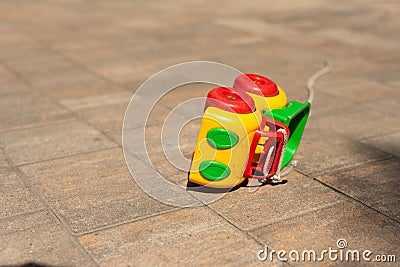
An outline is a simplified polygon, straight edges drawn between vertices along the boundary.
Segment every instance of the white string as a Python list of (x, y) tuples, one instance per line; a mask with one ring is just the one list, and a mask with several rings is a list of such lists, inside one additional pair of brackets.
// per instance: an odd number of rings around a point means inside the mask
[(308, 102), (311, 104), (313, 100), (314, 96), (314, 84), (317, 79), (330, 71), (331, 69), (330, 65), (328, 61), (325, 61), (324, 65), (326, 65), (323, 68), (316, 72), (308, 79), (307, 84), (307, 88), (309, 96), (308, 98)]
[[(277, 172), (276, 173), (273, 177), (272, 180), (274, 182), (279, 182), (283, 177), (287, 175), (297, 166), (298, 162), (297, 160), (292, 160), (288, 165), (288, 166), (281, 171), (280, 169), (282, 164), (283, 157), (286, 149), (286, 145), (288, 140), (287, 132), (283, 129), (281, 129), (277, 131), (281, 131), (284, 135), (284, 142), (281, 154), (281, 156)], [(308, 102), (311, 104), (313, 100), (314, 96), (314, 87), (313, 87), (316, 80), (325, 74), (328, 73), (331, 69), (330, 65), (328, 61), (325, 61), (324, 66), (324, 67), (319, 70), (312, 75), (308, 80), (307, 82), (308, 98)]]
[(283, 177), (280, 169), (281, 169), (283, 159), (286, 148), (286, 147), (288, 140), (288, 135), (286, 130), (282, 128), (283, 129), (280, 129), (276, 132), (281, 132), (284, 136), (283, 145), (281, 153), (277, 170), (275, 174), (272, 178), (273, 182), (279, 182), (281, 179)]
[(269, 150), (265, 161), (268, 164), (264, 164), (264, 166), (263, 173), (267, 173), (268, 171), (268, 166), (272, 155), (273, 149), (274, 151), (274, 146), (271, 146)]

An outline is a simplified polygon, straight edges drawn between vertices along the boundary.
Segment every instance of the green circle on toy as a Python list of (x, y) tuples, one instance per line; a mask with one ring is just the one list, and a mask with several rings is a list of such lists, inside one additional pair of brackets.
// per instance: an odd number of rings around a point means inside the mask
[(216, 148), (221, 149), (226, 149), (234, 147), (237, 143), (238, 143), (239, 139), (238, 135), (231, 131), (223, 128), (214, 128), (207, 132), (207, 138), (210, 144), (211, 145)]
[(222, 180), (229, 176), (231, 171), (230, 172), (230, 168), (226, 165), (220, 162), (209, 160), (201, 163), (199, 169), (202, 176), (209, 180), (215, 181)]

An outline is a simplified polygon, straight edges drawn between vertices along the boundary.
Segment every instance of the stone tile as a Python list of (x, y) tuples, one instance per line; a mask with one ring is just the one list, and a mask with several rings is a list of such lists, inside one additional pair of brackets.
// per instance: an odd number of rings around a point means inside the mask
[(337, 111), (318, 120), (314, 120), (310, 128), (331, 129), (335, 132), (354, 140), (358, 140), (362, 138), (365, 138), (382, 134), (383, 131), (388, 132), (393, 131), (398, 129), (398, 125), (400, 125), (400, 117), (394, 114), (385, 113), (383, 117), (382, 112), (380, 112), (368, 105), (360, 104), (355, 106), (342, 109)]
[(57, 100), (62, 100), (72, 98), (95, 96), (102, 94), (108, 94), (112, 92), (120, 92), (124, 90), (121, 86), (112, 83), (92, 74), (85, 74), (83, 70), (77, 69), (76, 68), (71, 70), (60, 72), (53, 75), (51, 80), (47, 79), (42, 80), (37, 82), (38, 83), (37, 87), (43, 92), (47, 94), (53, 98)]
[(6, 217), (23, 213), (29, 212), (40, 209), (44, 207), (38, 199), (24, 183), (23, 178), (14, 170), (10, 167), (0, 167), (0, 174), (1, 178), (0, 183), (0, 200), (1, 198), (0, 207), (0, 218)]
[(368, 72), (364, 74), (367, 75), (374, 79), (381, 82), (390, 84), (391, 83), (399, 83), (400, 81), (398, 74), (398, 69), (396, 68), (399, 60), (397, 57), (397, 59), (393, 59), (392, 62), (387, 62), (380, 64), (380, 66), (379, 70), (375, 71), (368, 71)]
[(0, 131), (11, 130), (47, 124), (57, 122), (63, 122), (75, 120), (76, 116), (47, 97), (37, 92), (30, 92), (12, 93), (3, 95), (0, 99), (0, 112), (2, 115), (2, 119), (0, 122)]
[(80, 65), (68, 59), (64, 56), (57, 53), (46, 50), (39, 50), (28, 58), (8, 60), (7, 64), (25, 80), (30, 84), (36, 88), (47, 94), (54, 99), (59, 100), (63, 100), (73, 98), (95, 96), (99, 94), (106, 94), (123, 91), (122, 87), (97, 75), (92, 73)]
[(400, 188), (398, 181), (398, 175), (400, 172), (400, 159), (397, 157), (394, 158), (366, 165), (362, 165), (353, 169), (336, 172), (326, 175), (320, 175), (317, 179), (345, 193), (354, 198), (359, 200), (368, 205), (375, 208), (397, 220), (400, 220), (400, 200), (399, 196)]
[(4, 82), (5, 83), (0, 82), (0, 95), (1, 97), (15, 94), (20, 93), (30, 93), (36, 91), (36, 90), (20, 80), (12, 80), (14, 81)]
[(17, 58), (21, 57), (21, 54), (25, 52), (25, 54), (31, 52), (35, 49), (38, 49), (40, 46), (33, 38), (25, 33), (18, 31), (13, 27), (7, 23), (3, 23), (2, 28), (1, 26), (0, 32), (1, 36), (4, 36), (4, 38), (0, 38), (0, 59), (4, 60), (12, 58)]
[(322, 30), (313, 32), (316, 35), (349, 45), (356, 46), (364, 47), (365, 46), (372, 49), (382, 49), (390, 51), (394, 51), (395, 49), (399, 47), (399, 42), (391, 41), (385, 38), (381, 38), (375, 35), (372, 35), (368, 33), (363, 33), (359, 31), (351, 30), (341, 27), (333, 27), (331, 28), (326, 28)]
[(107, 62), (115, 62), (116, 58), (121, 60), (122, 54), (118, 50), (109, 45), (105, 41), (101, 41), (97, 38), (95, 39), (103, 44), (99, 46), (101, 47), (97, 47), (94, 50), (93, 47), (79, 46), (71, 51), (63, 51), (64, 54), (73, 61), (85, 66), (90, 69), (93, 69), (92, 66), (96, 66), (98, 67), (107, 65)]
[(121, 146), (122, 146), (122, 129), (117, 129), (119, 130), (115, 130), (113, 131), (107, 132), (107, 136), (109, 136), (113, 141)]
[(17, 31), (13, 28), (9, 26), (7, 27), (2, 27), (0, 30), (1, 35), (3, 36), (7, 36), (7, 38), (1, 38), (0, 41), (0, 46), (3, 47), (7, 47), (11, 48), (22, 44), (30, 44), (34, 43), (34, 40), (28, 35)]
[(97, 96), (83, 97), (76, 98), (63, 100), (60, 101), (61, 104), (69, 109), (74, 111), (78, 111), (92, 108), (96, 108), (116, 104), (121, 104), (126, 106), (129, 102), (133, 95), (131, 92), (126, 91), (117, 92), (108, 94), (102, 94)]
[(91, 252), (99, 263), (104, 266), (129, 265), (141, 266), (156, 265), (196, 265), (200, 266), (219, 265), (244, 265), (257, 263), (257, 252), (261, 246), (244, 233), (239, 231), (206, 208), (197, 208), (185, 209), (142, 220), (82, 236), (78, 239)]
[(22, 169), (38, 192), (43, 195), (46, 201), (68, 224), (74, 233), (79, 233), (148, 216), (173, 209), (173, 207), (163, 204), (145, 194), (136, 183), (128, 171), (121, 148), (117, 148), (71, 157), (40, 163), (22, 167)]
[[(319, 258), (322, 250), (332, 248), (333, 250), (338, 249), (337, 242), (340, 239), (345, 239), (347, 243), (347, 247), (343, 251), (344, 254), (348, 250), (359, 250), (361, 254), (365, 250), (372, 250), (371, 260), (378, 254), (399, 254), (399, 241), (397, 237), (399, 229), (399, 224), (376, 212), (354, 201), (345, 201), (336, 205), (299, 216), (252, 231), (253, 235), (267, 244), (269, 248), (277, 251), (282, 249), (287, 251), (296, 250), (301, 254), (303, 250), (314, 250)], [(341, 265), (340, 260), (332, 261), (329, 260), (329, 255), (325, 254), (325, 260), (320, 264), (324, 266), (329, 265), (334, 266)], [(315, 266), (316, 262), (292, 262), (288, 262), (297, 265)], [(350, 262), (345, 265), (358, 265), (360, 262)], [(370, 262), (361, 261), (362, 265), (370, 265)]]
[(11, 167), (7, 159), (2, 150), (0, 150), (0, 169), (6, 169)]
[[(94, 72), (115, 82), (121, 84), (125, 84), (132, 81), (132, 76), (136, 76), (137, 73), (145, 72), (142, 64), (138, 65), (136, 61), (124, 58), (117, 59), (113, 58), (112, 60), (107, 60), (106, 64), (94, 64), (90, 67)], [(141, 77), (145, 78), (144, 76)]]
[[(93, 125), (108, 133), (114, 131), (121, 130), (123, 126), (127, 128), (134, 128), (143, 126), (137, 119), (138, 115), (131, 110), (127, 110), (132, 97), (135, 97), (133, 93), (128, 91), (123, 91), (107, 94), (102, 94), (98, 96), (94, 96), (83, 98), (70, 99), (61, 101), (61, 104), (65, 106)], [(151, 125), (164, 122), (169, 113), (168, 109), (161, 105), (157, 104), (150, 112), (146, 124)], [(125, 115), (129, 113), (129, 117)], [(137, 105), (135, 103), (131, 105)]]
[[(167, 160), (159, 160), (153, 157), (158, 155), (134, 155), (124, 149), (124, 154), (130, 173), (135, 181), (140, 187), (144, 191), (153, 198), (161, 202), (177, 208), (188, 207), (201, 206), (210, 199), (219, 198), (220, 196), (216, 194), (197, 194), (187, 190), (187, 180), (178, 178), (182, 173), (173, 168)], [(160, 171), (158, 172), (156, 166)]]
[(183, 154), (164, 154), (164, 152), (159, 153), (153, 153), (148, 155), (151, 161), (152, 165), (164, 178), (173, 183), (182, 185), (186, 186), (187, 179), (188, 175), (188, 171), (190, 167), (190, 158), (186, 158)]
[(194, 84), (190, 84), (181, 86), (174, 89), (166, 94), (158, 103), (168, 107), (172, 109), (186, 101), (195, 98), (206, 98), (208, 92), (212, 89), (219, 86), (202, 83), (196, 83)]
[(179, 134), (179, 148), (181, 152), (186, 158), (191, 159), (192, 154), (194, 151), (196, 146), (198, 134), (201, 124), (201, 118), (196, 118), (198, 119), (193, 119), (186, 123), (182, 128)]
[(12, 82), (16, 82), (18, 79), (15, 74), (10, 71), (4, 64), (0, 64), (0, 84), (8, 83)]
[(74, 38), (63, 40), (57, 39), (50, 43), (50, 46), (56, 50), (68, 56), (76, 51), (78, 51), (83, 48), (84, 49), (88, 49), (96, 50), (106, 46), (105, 42), (98, 40), (94, 38), (77, 34), (78, 33), (74, 31), (72, 34)]
[[(297, 169), (305, 174), (314, 175), (364, 163), (370, 162), (389, 157), (390, 155), (380, 150), (364, 144), (345, 138), (331, 130), (314, 128), (311, 127), (305, 130), (303, 137), (298, 150), (295, 156), (298, 160), (298, 164)], [(313, 126), (315, 121), (311, 121), (309, 125)]]
[(318, 121), (317, 122), (325, 120), (325, 118), (334, 114), (343, 109), (349, 109), (353, 108), (356, 104), (352, 99), (348, 99), (320, 91), (315, 88), (313, 100), (311, 104), (311, 114), (307, 123), (309, 127), (313, 127), (314, 120)]
[(29, 57), (24, 53), (17, 58), (6, 59), (5, 61), (9, 68), (22, 77), (30, 82), (35, 84), (39, 84), (38, 81), (52, 80), (54, 75), (61, 76), (62, 72), (74, 67), (77, 67), (73, 62), (66, 60), (62, 55), (43, 47), (30, 51)]
[(17, 216), (0, 220), (0, 265), (4, 266), (21, 265), (29, 262), (39, 264), (54, 266), (96, 266), (95, 263), (83, 249), (63, 228), (59, 221), (56, 220), (50, 212), (43, 211)]
[(222, 199), (210, 204), (210, 206), (240, 229), (247, 230), (273, 223), (327, 206), (333, 205), (344, 200), (343, 196), (313, 180), (293, 171), (287, 178), (287, 182), (282, 184), (263, 186), (254, 191), (257, 188), (248, 187), (244, 187), (225, 195)]
[(384, 95), (381, 96), (366, 102), (366, 104), (380, 111), (382, 111), (381, 112), (383, 116), (387, 116), (389, 114), (397, 115), (397, 117), (400, 113), (400, 109), (398, 105), (398, 104), (400, 100), (400, 81), (395, 83), (391, 83), (387, 85), (389, 92)]
[[(144, 143), (147, 150), (147, 153), (157, 153), (166, 150), (174, 150), (179, 149), (179, 131), (185, 124), (185, 117), (177, 113), (172, 114), (166, 123), (164, 119), (168, 114), (169, 110), (161, 107), (160, 109), (161, 113), (154, 112), (154, 118), (151, 118), (150, 121), (155, 121), (155, 125), (150, 123), (144, 127), (144, 126), (131, 129), (127, 126), (123, 132), (125, 141), (125, 149), (135, 154), (144, 154)], [(127, 120), (127, 116), (125, 120), (125, 125), (139, 125), (140, 122), (132, 121)], [(183, 144), (181, 149), (185, 149), (185, 144)], [(132, 113), (129, 110), (127, 114)], [(144, 137), (144, 140), (139, 137)], [(191, 144), (186, 144), (191, 147)], [(161, 121), (158, 124), (157, 121)], [(117, 138), (117, 132), (115, 134)]]
[(70, 99), (61, 101), (61, 104), (80, 116), (86, 121), (100, 129), (106, 132), (121, 130), (126, 110), (132, 94), (124, 91), (114, 93), (82, 98)]
[(400, 131), (384, 134), (374, 137), (363, 139), (360, 141), (365, 144), (386, 152), (396, 156), (400, 157)]
[[(390, 85), (374, 80), (370, 78), (362, 77), (356, 77), (344, 74), (346, 73), (336, 71), (336, 67), (335, 63), (332, 63), (332, 72), (322, 77), (316, 83), (316, 92), (322, 91), (339, 97), (343, 99), (347, 99), (359, 103), (370, 101), (373, 103), (378, 99), (389, 95), (393, 95), (395, 91)], [(360, 66), (366, 62), (361, 62)]]
[(3, 146), (5, 152), (16, 165), (25, 164), (81, 153), (93, 151), (106, 148), (114, 147), (117, 145), (97, 130), (82, 122), (68, 122), (17, 131), (7, 132), (0, 134), (0, 142)]

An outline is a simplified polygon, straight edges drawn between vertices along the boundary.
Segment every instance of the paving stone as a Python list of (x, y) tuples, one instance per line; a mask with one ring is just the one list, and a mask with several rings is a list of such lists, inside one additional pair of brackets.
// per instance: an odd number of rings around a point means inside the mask
[(321, 207), (332, 205), (344, 200), (343, 196), (324, 186), (298, 173), (294, 172), (288, 176), (286, 182), (282, 184), (272, 185), (266, 185), (258, 188), (250, 187), (243, 187), (235, 191), (230, 192), (216, 202), (210, 204), (210, 206), (227, 219), (242, 230), (247, 230), (281, 221), (289, 217), (297, 216), (297, 215), (312, 211)]
[(56, 40), (52, 40), (49, 45), (54, 49), (59, 52), (68, 56), (69, 55), (74, 53), (75, 51), (83, 49), (92, 50), (97, 50), (105, 46), (104, 42), (97, 40), (97, 39), (86, 36), (85, 36), (74, 31), (71, 35), (62, 39), (57, 36)]
[[(127, 91), (112, 93), (84, 98), (70, 99), (62, 101), (60, 103), (93, 125), (108, 133), (114, 131), (121, 131), (124, 122), (124, 127), (129, 128), (135, 128), (143, 125), (136, 119), (137, 115), (132, 112), (128, 109), (130, 101), (134, 97), (134, 93)], [(146, 124), (151, 125), (164, 122), (169, 113), (168, 109), (161, 105), (157, 104), (150, 112)], [(132, 105), (136, 105), (136, 103), (132, 103)]]
[(59, 54), (52, 52), (39, 50), (35, 55), (27, 60), (25, 58), (19, 59), (8, 60), (7, 64), (25, 80), (33, 86), (57, 100), (63, 100), (71, 98), (94, 96), (101, 94), (106, 94), (123, 91), (123, 88), (103, 78), (89, 72), (79, 65), (71, 61)]
[(105, 136), (97, 130), (80, 121), (74, 122), (63, 123), (34, 128), (17, 131), (7, 132), (0, 134), (0, 142), (3, 146), (5, 152), (16, 165), (25, 164), (81, 153), (93, 151), (106, 148), (115, 147), (115, 143), (111, 141)]
[(148, 216), (173, 209), (173, 207), (163, 204), (145, 194), (134, 181), (127, 169), (122, 150), (118, 148), (45, 162), (22, 167), (22, 169), (38, 192), (43, 195), (47, 203), (62, 217), (66, 220), (73, 232), (79, 233)]
[(370, 164), (360, 166), (349, 170), (341, 171), (317, 177), (317, 179), (349, 195), (354, 198), (359, 200), (368, 205), (377, 209), (386, 214), (394, 219), (399, 221), (400, 217), (400, 196), (399, 194), (400, 190), (398, 180), (398, 175), (400, 172), (400, 161), (398, 157), (394, 157), (394, 158)]
[[(382, 113), (365, 104), (361, 104), (339, 110), (334, 113), (318, 120), (314, 120), (310, 128), (324, 128), (331, 129), (335, 132), (354, 140), (358, 140), (360, 139), (378, 135), (384, 132), (397, 130), (400, 123), (400, 117), (394, 114), (387, 113), (382, 117)], [(381, 125), (381, 127), (377, 127), (377, 125)]]
[[(152, 165), (164, 178), (171, 182), (185, 186), (187, 181), (189, 167), (190, 165), (190, 158), (186, 158), (184, 155), (172, 154), (164, 154), (164, 152), (159, 153), (153, 153), (149, 155)], [(185, 166), (185, 169), (181, 168)]]
[(48, 49), (41, 47), (41, 48), (31, 51), (28, 58), (26, 54), (22, 54), (17, 58), (6, 59), (5, 61), (9, 68), (22, 77), (27, 80), (38, 85), (38, 81), (52, 80), (54, 75), (61, 76), (62, 72), (77, 66), (73, 64), (73, 62), (67, 60), (60, 54)]
[(116, 143), (121, 146), (122, 146), (122, 129), (117, 129), (119, 130), (115, 130), (113, 131), (107, 132), (107, 136), (108, 136)]
[(338, 110), (349, 109), (355, 106), (357, 104), (352, 100), (341, 97), (320, 91), (318, 89), (314, 89), (314, 95), (313, 100), (311, 104), (311, 114), (307, 123), (308, 127), (312, 128), (315, 119), (319, 124), (319, 121), (324, 121), (328, 116), (332, 116), (333, 114), (337, 114)]
[(98, 74), (117, 83), (121, 84), (125, 84), (132, 81), (132, 76), (135, 76), (136, 73), (145, 72), (142, 64), (138, 65), (136, 61), (124, 58), (117, 59), (113, 58), (114, 59), (109, 59), (102, 64), (95, 64), (91, 65), (91, 69), (92, 69)]
[(68, 233), (53, 216), (50, 212), (44, 211), (39, 211), (0, 220), (0, 265), (5, 266), (23, 265), (29, 263), (34, 263), (38, 265), (63, 266), (96, 266), (95, 263), (83, 249)]
[[(378, 254), (393, 255), (399, 255), (399, 241), (397, 237), (400, 225), (384, 216), (354, 201), (345, 201), (333, 206), (322, 209), (264, 227), (255, 230), (251, 233), (262, 241), (266, 243), (270, 249), (287, 251), (286, 257), (290, 258), (288, 254), (291, 250), (299, 251), (301, 260), (301, 255), (304, 250), (314, 250), (319, 258), (321, 258), (321, 251), (330, 249), (338, 250), (337, 241), (344, 238), (348, 246), (342, 250), (344, 254), (344, 260), (348, 250), (359, 250), (361, 259), (363, 251), (368, 250), (372, 251), (371, 260)], [(324, 260), (320, 264), (324, 266), (329, 265), (335, 266), (345, 264), (340, 259), (333, 261), (329, 261), (329, 255), (325, 253)], [(345, 265), (373, 265), (374, 263), (363, 261), (359, 262), (346, 262)], [(290, 262), (296, 265), (316, 266), (315, 262), (306, 261), (304, 262)], [(388, 266), (395, 266), (395, 264), (388, 264)], [(277, 261), (276, 254), (274, 260)]]
[(91, 252), (99, 263), (104, 266), (127, 265), (143, 266), (154, 265), (197, 265), (201, 266), (218, 265), (241, 265), (253, 263), (257, 263), (257, 252), (261, 246), (245, 234), (239, 231), (204, 207), (179, 210), (158, 216), (101, 231), (82, 236), (78, 239)]
[[(57, 100), (62, 100), (72, 98), (82, 97), (95, 96), (102, 94), (108, 94), (112, 92), (120, 92), (124, 90), (122, 87), (100, 78), (92, 74), (83, 74), (83, 71), (78, 69), (73, 69), (73, 70), (61, 72), (61, 74), (54, 75), (51, 80), (47, 79), (43, 79), (43, 84), (39, 85), (40, 90)], [(40, 80), (38, 83), (42, 83)]]
[(315, 34), (324, 37), (340, 42), (350, 45), (359, 46), (363, 47), (366, 46), (370, 48), (384, 49), (389, 51), (394, 50), (399, 47), (399, 43), (394, 41), (379, 37), (368, 33), (364, 33), (359, 31), (351, 30), (341, 27), (334, 27), (330, 28), (326, 28), (320, 31), (316, 31)]
[(396, 131), (398, 132), (389, 133), (381, 135), (374, 137), (363, 139), (360, 141), (365, 144), (386, 152), (397, 156), (400, 157), (400, 131)]
[(10, 168), (10, 164), (7, 160), (7, 159), (2, 150), (0, 150), (0, 169), (3, 169)]
[(0, 84), (0, 95), (1, 97), (10, 95), (18, 93), (30, 93), (36, 90), (22, 81), (17, 79), (18, 80), (14, 80), (2, 83), (1, 81)]
[(201, 118), (197, 118), (190, 121), (182, 127), (181, 131), (179, 135), (179, 147), (181, 152), (186, 158), (191, 159), (192, 154), (194, 151), (196, 146), (198, 134), (201, 124)]
[[(33, 50), (40, 48), (40, 44), (36, 42), (29, 36), (23, 33), (16, 31), (15, 28), (10, 27), (2, 27), (0, 31), (2, 36), (7, 36), (7, 38), (1, 38), (0, 43), (0, 59), (3, 60), (14, 58), (18, 58), (21, 57), (21, 54), (25, 54), (32, 53)], [(3, 23), (4, 26), (7, 23)]]
[(8, 83), (17, 81), (18, 79), (15, 74), (12, 73), (4, 64), (0, 64), (0, 84)]
[(64, 122), (74, 120), (76, 120), (76, 116), (66, 109), (60, 106), (47, 97), (37, 92), (20, 92), (22, 93), (6, 94), (0, 98), (0, 112), (2, 115), (2, 119), (0, 123), (0, 131), (12, 130), (29, 127), (36, 126), (58, 122)]
[(181, 86), (174, 89), (166, 94), (159, 102), (159, 103), (172, 109), (185, 102), (191, 99), (196, 98), (206, 98), (208, 92), (212, 89), (218, 87), (217, 85), (212, 85), (204, 83), (195, 83)]
[(308, 125), (311, 125), (310, 129), (306, 129), (298, 150), (295, 156), (298, 160), (298, 164), (297, 169), (302, 172), (309, 175), (314, 175), (364, 163), (386, 158), (390, 156), (389, 154), (365, 144), (345, 138), (334, 132), (333, 130), (325, 129), (311, 128), (315, 125), (315, 120)]
[(25, 44), (25, 45), (34, 43), (34, 41), (32, 38), (25, 34), (17, 31), (8, 25), (6, 27), (6, 23), (4, 23), (4, 28), (3, 26), (0, 30), (2, 36), (7, 36), (7, 38), (1, 38), (0, 42), (0, 46), (4, 48), (6, 47), (8, 48), (12, 48), (16, 46), (20, 46), (21, 44)]
[(390, 90), (390, 93), (386, 93), (386, 94), (374, 99), (369, 100), (371, 101), (366, 102), (366, 104), (382, 112), (382, 116), (386, 116), (389, 114), (397, 115), (397, 117), (400, 113), (400, 109), (398, 105), (398, 104), (400, 100), (400, 81), (397, 82), (391, 83), (390, 82), (387, 86), (388, 90)]
[(0, 183), (1, 187), (0, 194), (0, 218), (6, 217), (23, 213), (29, 212), (43, 208), (42, 204), (26, 185), (24, 184), (23, 179), (17, 172), (10, 167), (0, 167), (0, 174), (1, 178)]
[[(332, 71), (328, 74), (322, 77), (316, 83), (315, 87), (316, 92), (322, 91), (331, 94), (335, 95), (343, 99), (348, 99), (360, 103), (369, 101), (373, 104), (378, 99), (389, 95), (393, 95), (395, 92), (392, 87), (392, 86), (369, 78), (363, 77), (356, 77), (347, 75), (342, 71), (338, 73), (336, 63), (335, 61), (332, 65)], [(364, 64), (366, 63), (361, 61), (360, 66)]]
[[(184, 117), (178, 113), (174, 113), (167, 122), (146, 125), (146, 127), (142, 127), (132, 128), (126, 127), (123, 133), (125, 141), (124, 148), (132, 153), (140, 155), (146, 153), (158, 153), (167, 150), (174, 150), (179, 149), (179, 131), (185, 124)], [(169, 109), (161, 108), (162, 112), (160, 113), (155, 112), (153, 121), (156, 121), (168, 115)], [(189, 143), (183, 144), (181, 149), (184, 149), (186, 145), (192, 147), (193, 147), (193, 142)], [(127, 121), (127, 124), (134, 125), (139, 125), (139, 122), (134, 121), (134, 122)], [(147, 151), (145, 152), (143, 144), (145, 145)], [(144, 136), (144, 140), (140, 138), (140, 136)], [(114, 136), (118, 137), (117, 131)], [(128, 111), (129, 114), (132, 111)]]
[[(143, 191), (153, 198), (161, 202), (177, 208), (199, 206), (201, 206), (210, 199), (219, 198), (220, 196), (216, 194), (196, 194), (188, 191), (186, 187), (186, 180), (174, 179), (177, 176), (176, 171), (169, 166), (160, 173), (153, 165), (153, 163), (170, 164), (162, 161), (153, 160), (153, 162), (145, 155), (134, 155), (125, 150), (124, 153), (127, 165), (133, 178)], [(168, 172), (175, 174), (171, 176), (167, 176)]]
[(29, 212), (40, 209), (45, 208), (24, 182), (23, 178), (21, 176), (9, 163), (6, 157), (2, 151), (0, 151), (0, 185), (0, 200), (1, 198), (0, 207), (0, 218), (19, 214)]
[(122, 129), (123, 122), (126, 110), (132, 94), (126, 91), (83, 98), (71, 99), (61, 101), (61, 104), (74, 112), (91, 124), (106, 132), (114, 131)]

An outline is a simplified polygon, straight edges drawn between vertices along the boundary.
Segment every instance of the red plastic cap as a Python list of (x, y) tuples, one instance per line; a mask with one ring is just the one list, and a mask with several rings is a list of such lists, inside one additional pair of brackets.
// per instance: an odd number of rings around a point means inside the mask
[(271, 80), (267, 78), (260, 75), (254, 74), (244, 74), (239, 76), (235, 79), (233, 87), (241, 91), (263, 96), (266, 97), (270, 97), (278, 95), (279, 93), (277, 85)]
[(223, 110), (240, 114), (246, 114), (254, 112), (255, 108), (254, 100), (248, 95), (232, 88), (224, 87), (213, 88), (209, 93), (208, 92), (205, 108), (206, 109), (211, 106), (216, 107)]

